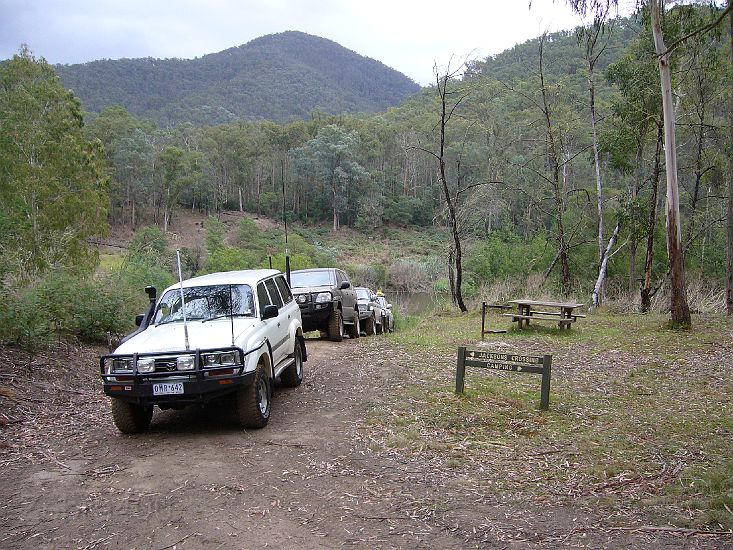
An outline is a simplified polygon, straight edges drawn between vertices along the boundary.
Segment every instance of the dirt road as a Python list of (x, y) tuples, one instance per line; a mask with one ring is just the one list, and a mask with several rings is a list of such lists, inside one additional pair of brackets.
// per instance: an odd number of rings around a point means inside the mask
[[(481, 490), (470, 472), (458, 472), (379, 448), (369, 440), (369, 408), (400, 388), (400, 374), (390, 367), (388, 339), (377, 337), (337, 343), (309, 339), (305, 383), (297, 389), (276, 389), (271, 422), (264, 430), (242, 431), (224, 404), (201, 410), (156, 412), (149, 433), (123, 437), (113, 426), (96, 376), (95, 355), (101, 350), (61, 349), (38, 359), (44, 368), (23, 366), (20, 355), (1, 349), (4, 387), (18, 389), (1, 402), (11, 423), (1, 428), (0, 539), (1, 548), (137, 548), (141, 549), (202, 548), (336, 548), (344, 546), (367, 548), (575, 547), (706, 546), (702, 539), (665, 538), (664, 533), (625, 533), (592, 529), (602, 518), (589, 517), (573, 507), (551, 507)], [(69, 371), (69, 358), (82, 355), (75, 370)]]

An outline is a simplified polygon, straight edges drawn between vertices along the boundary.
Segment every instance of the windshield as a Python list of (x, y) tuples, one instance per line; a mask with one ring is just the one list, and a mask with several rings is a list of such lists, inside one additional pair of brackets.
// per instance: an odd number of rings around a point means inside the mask
[(291, 288), (298, 288), (316, 286), (327, 286), (332, 284), (331, 273), (330, 271), (307, 271), (303, 272), (291, 272)]
[[(203, 320), (221, 316), (229, 316), (230, 312), (236, 316), (254, 316), (254, 306), (252, 290), (248, 285), (213, 285), (206, 286), (183, 288), (186, 320)], [(155, 313), (154, 324), (161, 324), (183, 320), (183, 310), (181, 306), (181, 289), (174, 289), (166, 292), (159, 303)]]
[(359, 299), (363, 299), (370, 300), (371, 292), (366, 288), (357, 287), (356, 290), (358, 300)]

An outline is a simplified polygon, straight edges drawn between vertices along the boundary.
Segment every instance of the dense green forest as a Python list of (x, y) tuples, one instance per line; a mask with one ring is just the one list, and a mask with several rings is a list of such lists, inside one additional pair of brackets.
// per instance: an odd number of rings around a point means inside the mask
[[(405, 286), (404, 278), (453, 281), (456, 249), (447, 237), (453, 219), (462, 246), (464, 278), (468, 291), (479, 298), (504, 281), (519, 281), (533, 292), (572, 293), (588, 301), (605, 255), (608, 272), (604, 294), (637, 307), (666, 307), (665, 195), (660, 86), (653, 41), (644, 13), (637, 18), (614, 20), (602, 29), (556, 33), (531, 40), (501, 54), (437, 73), (436, 85), (378, 114), (348, 114), (345, 102), (324, 101), (329, 92), (313, 82), (307, 88), (324, 108), (286, 124), (264, 119), (202, 126), (197, 107), (188, 112), (187, 122), (171, 126), (136, 116), (122, 106), (108, 107), (82, 121), (79, 100), (66, 92), (50, 66), (25, 50), (2, 68), (2, 117), (18, 121), (0, 128), (3, 179), (0, 191), (0, 242), (4, 258), (3, 288), (5, 321), (18, 314), (23, 300), (36, 301), (48, 285), (63, 285), (59, 273), (93, 271), (79, 243), (108, 224), (144, 229), (115, 279), (144, 287), (140, 278), (165, 280), (165, 235), (191, 211), (209, 216), (207, 251), (186, 251), (188, 273), (247, 266), (261, 261), (266, 239), (278, 246), (281, 235), (262, 236), (244, 225), (234, 241), (223, 240), (217, 218), (231, 209), (280, 219), (283, 205), (290, 222), (299, 225), (302, 263), (333, 261), (314, 235), (326, 225), (336, 234), (347, 229), (379, 240), (404, 227), (444, 236), (426, 242), (424, 253), (402, 258), (400, 265), (376, 265), (371, 271), (380, 285)], [(706, 290), (694, 307), (720, 307), (725, 270), (731, 64), (728, 37), (717, 28), (684, 41), (672, 56), (683, 247), (689, 283)], [(679, 6), (665, 14), (664, 33), (669, 43), (711, 20), (718, 12), (710, 7)], [(64, 178), (52, 176), (62, 160), (50, 146), (79, 152), (63, 162)], [(50, 92), (64, 114), (54, 118), (42, 106)], [(53, 211), (42, 199), (51, 200), (60, 187), (79, 204), (53, 200)], [(75, 185), (90, 185), (98, 195), (74, 193)], [(441, 111), (445, 105), (450, 113), (441, 138)], [(153, 93), (148, 99), (152, 110), (163, 109)], [(230, 89), (243, 94), (235, 78)], [(170, 119), (183, 121), (183, 109)], [(17, 137), (31, 127), (22, 144)], [(444, 189), (439, 169), (444, 164)], [(46, 218), (35, 218), (48, 207)], [(206, 73), (195, 78), (207, 83)]]
[(98, 113), (107, 107), (119, 105), (135, 116), (151, 118), (161, 125), (188, 123), (210, 125), (241, 120), (261, 120), (285, 121), (294, 118), (303, 118), (318, 110), (328, 113), (353, 112), (378, 112), (397, 104), (419, 91), (419, 86), (404, 75), (375, 60), (361, 56), (329, 40), (299, 32), (290, 31), (261, 37), (241, 46), (191, 60), (183, 59), (137, 59), (103, 60), (74, 65), (60, 65), (55, 67), (63, 83), (80, 97), (87, 111)]

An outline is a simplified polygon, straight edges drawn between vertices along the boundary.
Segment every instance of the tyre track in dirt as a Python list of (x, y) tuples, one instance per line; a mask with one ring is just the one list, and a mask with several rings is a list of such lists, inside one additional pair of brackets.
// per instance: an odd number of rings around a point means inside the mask
[[(304, 383), (299, 388), (276, 388), (270, 424), (263, 430), (241, 430), (228, 403), (177, 411), (156, 411), (149, 433), (132, 436), (120, 435), (112, 424), (107, 400), (102, 394), (96, 359), (103, 350), (90, 348), (60, 349), (36, 361), (44, 365), (30, 369), (18, 354), (0, 347), (0, 382), (17, 391), (15, 399), (25, 414), (20, 421), (0, 428), (0, 548), (158, 549), (217, 548), (537, 548), (577, 547), (588, 548), (711, 548), (725, 546), (729, 539), (684, 538), (661, 531), (609, 530), (606, 518), (579, 505), (548, 506), (524, 494), (493, 492), (475, 472), (447, 468), (439, 459), (382, 448), (372, 448), (370, 407), (397, 398), (411, 382), (395, 365), (409, 359), (384, 336), (336, 342), (309, 339)], [(0, 399), (0, 414), (22, 417)]]
[(202, 409), (156, 412), (149, 433), (133, 436), (119, 435), (112, 426), (104, 397), (93, 395), (97, 409), (80, 408), (74, 437), (45, 441), (44, 462), (29, 465), (17, 459), (8, 466), (0, 490), (3, 529), (0, 546), (8, 548), (258, 548), (274, 546), (313, 548), (350, 546), (373, 547), (461, 547), (461, 540), (437, 525), (415, 485), (403, 484), (406, 475), (392, 459), (377, 460), (356, 437), (357, 426), (363, 422), (370, 400), (388, 387), (390, 372), (359, 362), (359, 341), (330, 342), (309, 339), (305, 381), (298, 389), (276, 388), (270, 424), (263, 430), (242, 431), (225, 402)]

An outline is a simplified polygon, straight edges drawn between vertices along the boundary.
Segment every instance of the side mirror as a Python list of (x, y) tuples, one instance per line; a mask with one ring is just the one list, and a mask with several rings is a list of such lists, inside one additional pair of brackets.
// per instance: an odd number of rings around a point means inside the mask
[(350, 288), (350, 286), (351, 286), (349, 281), (343, 281), (340, 286), (339, 288), (342, 290)]
[(272, 304), (268, 304), (270, 305), (266, 305), (262, 314), (262, 319), (264, 320), (276, 317), (279, 315), (279, 310), (277, 306)]
[(135, 318), (135, 322), (136, 326), (140, 327), (142, 324), (144, 320), (145, 316), (145, 314), (137, 314)]

